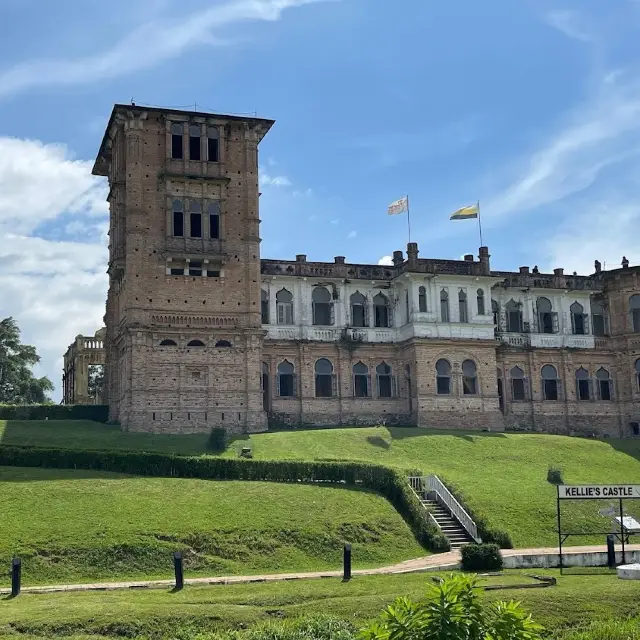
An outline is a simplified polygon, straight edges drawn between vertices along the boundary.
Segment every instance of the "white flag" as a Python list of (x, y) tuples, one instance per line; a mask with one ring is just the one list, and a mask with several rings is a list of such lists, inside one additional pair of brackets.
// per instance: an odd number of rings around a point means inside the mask
[(408, 196), (404, 197), (391, 203), (388, 207), (388, 214), (393, 215), (400, 214), (408, 211)]

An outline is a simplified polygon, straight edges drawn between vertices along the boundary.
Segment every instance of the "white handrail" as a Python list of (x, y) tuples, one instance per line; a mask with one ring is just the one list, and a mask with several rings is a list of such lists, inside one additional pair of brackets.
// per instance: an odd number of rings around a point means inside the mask
[(453, 516), (476, 542), (481, 542), (481, 538), (478, 535), (477, 526), (471, 517), (460, 504), (453, 495), (436, 475), (432, 475), (424, 477), (408, 477), (411, 488), (420, 496), (427, 491), (435, 493), (438, 501), (445, 505)]

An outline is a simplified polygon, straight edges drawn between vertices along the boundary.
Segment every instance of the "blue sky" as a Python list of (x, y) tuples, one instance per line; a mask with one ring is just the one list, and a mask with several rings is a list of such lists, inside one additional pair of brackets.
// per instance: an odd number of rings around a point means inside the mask
[(110, 2), (1, 0), (0, 23), (6, 26), (0, 45), (0, 317), (14, 315), (23, 328), (25, 340), (36, 344), (43, 357), (42, 371), (59, 384), (62, 352), (77, 333), (89, 334), (99, 327), (104, 310), (107, 218), (104, 183), (89, 174), (113, 102), (135, 103), (260, 115), (277, 121), (261, 146), (263, 257), (292, 258), (297, 252), (322, 261), (344, 254), (349, 261), (375, 263), (407, 245), (405, 216), (386, 216), (387, 204), (409, 193), (413, 236), (423, 257), (453, 257), (478, 251), (478, 233), (475, 221), (449, 222), (451, 211), (480, 199), (485, 243), (489, 245), (494, 268), (515, 269), (522, 264), (590, 273), (594, 259), (617, 266), (623, 254), (640, 264), (638, 182), (640, 163), (640, 3), (636, 0), (504, 0), (433, 2), (429, 0), (116, 0)]

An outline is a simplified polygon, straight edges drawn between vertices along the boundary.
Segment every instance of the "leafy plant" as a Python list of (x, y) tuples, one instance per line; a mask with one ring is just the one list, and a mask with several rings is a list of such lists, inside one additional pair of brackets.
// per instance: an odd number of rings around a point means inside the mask
[(222, 453), (226, 450), (227, 446), (227, 436), (226, 429), (221, 427), (214, 427), (211, 431), (209, 436), (208, 443), (208, 449), (215, 453)]
[(408, 598), (398, 598), (383, 612), (377, 622), (362, 630), (359, 636), (360, 640), (539, 640), (543, 627), (533, 621), (517, 602), (497, 602), (488, 606), (480, 602), (476, 576), (452, 575), (429, 587), (425, 599), (416, 602)]
[(470, 544), (462, 547), (461, 554), (461, 566), (464, 571), (496, 571), (501, 570), (503, 566), (503, 562), (498, 545), (494, 544)]
[(355, 352), (362, 344), (364, 339), (362, 335), (353, 335), (353, 333), (350, 333), (347, 328), (344, 328), (341, 333), (338, 342), (339, 346), (343, 349), (351, 353)]

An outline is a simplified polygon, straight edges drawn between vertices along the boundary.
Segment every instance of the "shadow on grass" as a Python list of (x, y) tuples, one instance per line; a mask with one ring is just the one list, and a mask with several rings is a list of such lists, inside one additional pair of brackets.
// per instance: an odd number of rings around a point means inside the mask
[(632, 457), (640, 461), (640, 438), (632, 438), (626, 439), (614, 438), (601, 439), (600, 441), (610, 446), (614, 449)]
[(454, 429), (450, 430), (433, 429), (412, 427), (387, 427), (390, 435), (394, 440), (398, 440), (415, 437), (442, 436), (453, 436), (470, 442), (474, 442), (480, 438), (492, 437), (499, 438), (505, 438), (508, 436), (503, 432), (494, 432), (470, 430), (461, 429), (459, 430)]
[(388, 449), (392, 446), (388, 441), (383, 438), (379, 436), (368, 436), (366, 439), (370, 445), (384, 449)]

